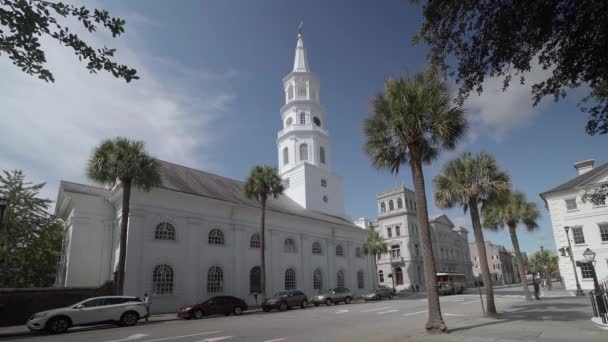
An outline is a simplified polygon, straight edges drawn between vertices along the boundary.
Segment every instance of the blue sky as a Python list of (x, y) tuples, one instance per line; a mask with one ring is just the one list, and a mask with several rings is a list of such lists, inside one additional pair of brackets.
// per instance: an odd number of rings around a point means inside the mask
[[(421, 10), (405, 1), (272, 1), (113, 1), (96, 4), (127, 20), (126, 34), (117, 40), (104, 34), (83, 36), (93, 44), (117, 47), (117, 59), (137, 68), (142, 79), (128, 85), (107, 75), (89, 75), (70, 53), (48, 41), (49, 65), (56, 74), (56, 84), (43, 84), (20, 72), (5, 59), (0, 59), (0, 70), (9, 80), (0, 89), (8, 105), (2, 116), (12, 114), (15, 119), (0, 127), (0, 165), (5, 169), (21, 168), (36, 181), (49, 182), (44, 194), (54, 199), (59, 179), (88, 182), (84, 175), (84, 164), (90, 151), (102, 138), (123, 135), (146, 140), (151, 153), (161, 158), (243, 180), (252, 165), (259, 164), (276, 165), (276, 134), (281, 126), (279, 110), (284, 100), (281, 80), (292, 68), (298, 22), (304, 21), (305, 44), (311, 68), (321, 79), (321, 100), (326, 109), (326, 124), (332, 137), (333, 171), (343, 177), (346, 211), (352, 218), (376, 216), (375, 193), (403, 184), (412, 189), (411, 175), (407, 166), (396, 176), (372, 168), (362, 149), (363, 139), (362, 122), (370, 113), (369, 99), (382, 90), (384, 78), (419, 71), (425, 66), (426, 46), (410, 44), (421, 23)], [(525, 251), (534, 251), (540, 246), (555, 248), (547, 210), (537, 194), (576, 175), (573, 162), (594, 157), (599, 164), (605, 159), (600, 150), (605, 144), (606, 136), (590, 137), (584, 133), (586, 118), (575, 106), (583, 91), (573, 90), (568, 98), (556, 104), (549, 98), (533, 109), (528, 86), (516, 85), (505, 93), (499, 91), (500, 80), (488, 80), (484, 94), (472, 97), (465, 105), (471, 118), (471, 131), (455, 152), (443, 154), (437, 162), (425, 169), (428, 195), (432, 192), (432, 179), (447, 160), (464, 151), (485, 151), (494, 155), (511, 175), (515, 186), (539, 205), (542, 215), (540, 232), (532, 234), (520, 232), (520, 243)], [(507, 233), (486, 233), (486, 239), (512, 247)], [(446, 211), (455, 222), (469, 224), (468, 216), (459, 209)], [(548, 71), (533, 70), (529, 79), (540, 80)], [(430, 215), (441, 212), (430, 203)]]

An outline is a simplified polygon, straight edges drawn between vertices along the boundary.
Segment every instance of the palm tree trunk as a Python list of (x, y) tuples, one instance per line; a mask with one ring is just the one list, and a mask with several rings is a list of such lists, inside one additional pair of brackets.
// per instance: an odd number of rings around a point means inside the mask
[(374, 267), (373, 269), (375, 282), (374, 280), (373, 285), (375, 287), (379, 287), (378, 273), (377, 264), (377, 256), (376, 254), (372, 254), (373, 259), (374, 263)]
[(266, 299), (265, 294), (266, 296), (266, 280), (265, 257), (265, 217), (266, 199), (261, 199), (261, 214), (260, 237), (261, 258), (260, 263), (260, 289), (262, 297), (262, 301)]
[(486, 313), (487, 316), (496, 316), (496, 309), (493, 294), (492, 280), (490, 274), (484, 239), (480, 221), (480, 218), (476, 199), (471, 199), (468, 204), (470, 212), (478, 254), (480, 259), (480, 264), (483, 278), (487, 304)]
[(431, 236), (428, 216), (424, 177), (421, 160), (417, 147), (411, 150), (411, 167), (417, 205), (416, 212), (418, 219), (420, 236), (422, 248), (423, 264), (425, 276), (429, 316), (426, 325), (427, 332), (447, 332), (447, 327), (442, 317), (436, 278), (436, 267), (433, 254)]
[(117, 287), (116, 289), (117, 295), (122, 295), (124, 291), (125, 270), (126, 264), (127, 234), (128, 236), (128, 224), (130, 208), (131, 184), (131, 180), (126, 181), (122, 181), (123, 189), (122, 205), (121, 228), (119, 251), (119, 255), (117, 275)]
[(524, 270), (523, 261), (520, 250), (518, 239), (516, 232), (516, 225), (512, 224), (509, 224), (509, 230), (512, 243), (517, 261), (517, 267), (526, 301), (531, 302), (532, 301), (527, 281)]

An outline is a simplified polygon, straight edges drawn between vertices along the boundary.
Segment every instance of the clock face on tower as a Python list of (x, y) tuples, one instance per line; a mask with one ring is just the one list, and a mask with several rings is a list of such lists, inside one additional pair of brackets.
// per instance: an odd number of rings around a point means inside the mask
[(314, 117), (313, 121), (316, 125), (320, 127), (321, 126), (321, 122), (319, 118), (318, 117)]

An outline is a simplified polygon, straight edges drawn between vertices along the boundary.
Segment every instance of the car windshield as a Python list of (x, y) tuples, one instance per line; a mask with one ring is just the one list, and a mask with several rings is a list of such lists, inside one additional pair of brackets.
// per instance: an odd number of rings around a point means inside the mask
[(290, 292), (288, 291), (282, 291), (280, 292), (275, 294), (272, 298), (280, 298), (288, 296)]
[(318, 292), (321, 295), (330, 294), (335, 290), (331, 289), (324, 289), (326, 290), (322, 290)]
[(380, 290), (378, 289), (371, 289), (367, 291), (366, 294), (372, 294), (380, 292)]

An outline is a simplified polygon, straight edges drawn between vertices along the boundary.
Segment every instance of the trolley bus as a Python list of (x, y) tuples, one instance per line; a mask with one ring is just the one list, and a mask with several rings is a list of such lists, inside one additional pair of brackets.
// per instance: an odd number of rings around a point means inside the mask
[(437, 273), (437, 281), (439, 294), (456, 294), (463, 293), (465, 286), (465, 278), (464, 274), (452, 273)]

